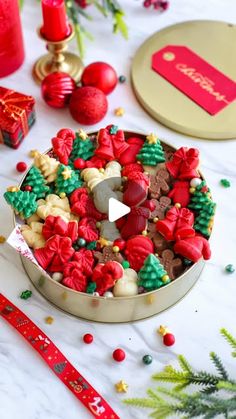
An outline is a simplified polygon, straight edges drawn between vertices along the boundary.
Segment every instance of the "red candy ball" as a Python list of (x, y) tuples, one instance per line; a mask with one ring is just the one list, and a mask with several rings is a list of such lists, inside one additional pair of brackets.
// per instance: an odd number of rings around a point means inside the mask
[(87, 66), (84, 71), (82, 75), (82, 82), (83, 86), (92, 86), (97, 88), (101, 90), (106, 95), (112, 92), (116, 86), (118, 81), (117, 75), (113, 67), (108, 64), (104, 62), (94, 62)]
[(74, 167), (77, 169), (84, 169), (86, 165), (86, 161), (81, 158), (77, 158), (74, 162)]
[(166, 333), (163, 337), (163, 342), (165, 346), (170, 346), (174, 345), (175, 341), (175, 336), (171, 333)]
[(118, 362), (122, 362), (125, 359), (126, 355), (124, 351), (122, 349), (118, 348), (119, 349), (114, 350), (113, 355), (113, 359)]
[(18, 162), (16, 166), (16, 170), (19, 172), (23, 172), (26, 171), (27, 167), (27, 164), (24, 162)]
[(85, 125), (92, 125), (98, 123), (105, 115), (107, 111), (108, 107), (108, 103), (106, 97), (102, 91), (94, 87), (87, 86), (76, 89), (73, 93), (69, 105), (71, 114), (74, 119), (79, 123)]
[(32, 186), (28, 185), (27, 184), (24, 188), (25, 191), (27, 191), (31, 192), (32, 190)]
[(114, 246), (120, 247), (119, 248), (121, 252), (125, 247), (126, 245), (126, 241), (120, 238), (116, 239), (113, 243), (113, 247)]
[(93, 341), (93, 335), (88, 333), (84, 335), (83, 338), (84, 343), (89, 344), (91, 344)]
[(60, 72), (54, 72), (45, 77), (43, 81), (41, 86), (41, 90), (43, 98), (48, 105), (55, 108), (62, 108), (66, 106), (69, 102), (72, 93), (76, 88), (76, 83), (68, 74)]

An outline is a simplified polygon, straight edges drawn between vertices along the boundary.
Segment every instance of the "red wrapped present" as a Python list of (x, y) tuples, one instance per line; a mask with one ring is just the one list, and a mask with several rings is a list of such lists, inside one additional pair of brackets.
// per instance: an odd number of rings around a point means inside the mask
[(13, 91), (13, 90), (0, 87), (0, 143), (3, 143), (10, 147), (17, 149), (24, 138), (35, 121), (35, 113), (34, 109), (35, 101), (32, 96), (27, 96), (21, 93)]

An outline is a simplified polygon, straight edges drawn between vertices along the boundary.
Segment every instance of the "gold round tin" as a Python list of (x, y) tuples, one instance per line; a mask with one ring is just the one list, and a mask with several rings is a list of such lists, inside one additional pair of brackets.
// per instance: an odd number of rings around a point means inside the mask
[[(87, 320), (99, 322), (112, 323), (118, 323), (134, 321), (144, 319), (159, 313), (175, 304), (185, 296), (193, 286), (197, 280), (205, 264), (203, 259), (193, 265), (179, 277), (167, 285), (154, 291), (130, 297), (116, 297), (112, 298), (98, 297), (89, 294), (78, 292), (66, 287), (52, 279), (48, 274), (43, 274), (34, 264), (24, 257), (21, 256), (23, 266), (31, 281), (38, 291), (49, 301), (59, 308), (68, 313)], [(146, 136), (136, 132), (125, 131), (125, 135), (129, 137), (137, 135), (145, 140)], [(167, 145), (171, 149), (175, 150), (175, 148), (162, 141), (162, 143)]]
[(138, 100), (148, 113), (160, 122), (172, 129), (188, 135), (214, 140), (231, 139), (236, 137), (236, 101), (232, 102), (217, 114), (213, 116), (209, 114), (157, 73), (151, 69), (151, 58), (153, 53), (168, 45), (179, 45), (188, 47), (233, 80), (236, 80), (236, 26), (225, 22), (211, 21), (189, 21), (170, 26), (156, 33), (145, 41), (138, 50), (135, 55), (132, 63), (131, 74), (133, 87)]

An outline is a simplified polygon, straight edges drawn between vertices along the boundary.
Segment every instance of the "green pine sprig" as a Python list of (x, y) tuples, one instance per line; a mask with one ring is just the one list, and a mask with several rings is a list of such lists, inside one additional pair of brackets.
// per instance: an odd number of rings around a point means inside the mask
[[(179, 355), (178, 360), (180, 369), (176, 369), (172, 366), (167, 366), (163, 371), (153, 375), (152, 379), (167, 383), (174, 384), (173, 388), (159, 387), (156, 389), (147, 389), (147, 398), (136, 398), (126, 399), (123, 403), (142, 408), (146, 408), (153, 409), (149, 417), (157, 419), (164, 419), (171, 415), (178, 416), (187, 419), (198, 417), (209, 419), (217, 417), (221, 415), (226, 418), (236, 418), (236, 381), (231, 379), (219, 356), (211, 351), (210, 358), (216, 369), (216, 374), (211, 374), (205, 371), (195, 372), (183, 355)], [(231, 346), (236, 350), (236, 339), (224, 328), (220, 332)], [(182, 390), (188, 387), (192, 388), (197, 386), (198, 390), (193, 393), (187, 393)], [(236, 352), (232, 352), (232, 356), (235, 357)]]

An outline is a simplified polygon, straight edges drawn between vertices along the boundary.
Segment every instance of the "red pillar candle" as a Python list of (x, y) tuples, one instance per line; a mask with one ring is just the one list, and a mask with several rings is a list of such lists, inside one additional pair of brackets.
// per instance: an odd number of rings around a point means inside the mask
[(19, 11), (18, 0), (0, 0), (0, 77), (4, 77), (10, 74), (19, 68), (23, 62), (24, 58), (24, 52), (22, 32)]
[(71, 30), (68, 22), (64, 0), (42, 0), (43, 25), (41, 32), (44, 37), (49, 41), (55, 42), (60, 41), (64, 39), (69, 35)]

